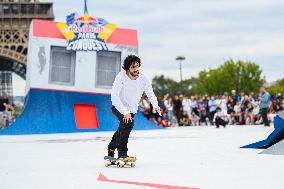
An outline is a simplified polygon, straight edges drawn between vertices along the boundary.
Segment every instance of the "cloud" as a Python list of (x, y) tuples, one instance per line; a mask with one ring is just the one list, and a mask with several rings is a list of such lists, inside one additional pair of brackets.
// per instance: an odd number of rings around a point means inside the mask
[[(120, 1), (104, 0), (88, 1), (89, 14), (102, 17), (112, 22), (117, 23), (118, 27), (133, 28), (138, 29), (139, 39), (139, 54), (142, 59), (144, 72), (151, 77), (157, 74), (163, 74), (179, 81), (178, 63), (174, 59), (179, 55), (184, 55), (186, 59), (183, 64), (185, 74), (184, 77), (196, 76), (200, 70), (217, 67), (223, 63), (227, 58), (250, 60), (259, 64), (268, 81), (272, 81), (283, 77), (284, 63), (284, 27), (283, 23), (284, 17), (284, 1), (274, 0), (240, 0), (236, 1), (230, 0), (157, 0), (153, 1), (149, 0), (126, 0)], [(74, 12), (82, 13), (84, 4), (83, 0), (70, 2), (70, 0), (54, 0), (54, 11), (56, 20), (64, 21), (67, 14)]]

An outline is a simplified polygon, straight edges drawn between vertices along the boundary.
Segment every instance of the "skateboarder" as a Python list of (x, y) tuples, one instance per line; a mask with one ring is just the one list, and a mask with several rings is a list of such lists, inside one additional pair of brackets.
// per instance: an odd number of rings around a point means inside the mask
[(161, 116), (161, 111), (156, 97), (154, 93), (150, 82), (145, 75), (139, 72), (141, 64), (140, 58), (134, 55), (130, 55), (125, 58), (123, 65), (123, 70), (117, 75), (113, 84), (111, 93), (112, 109), (112, 113), (116, 116), (119, 121), (119, 126), (117, 130), (114, 134), (111, 141), (108, 146), (108, 156), (114, 157), (115, 148), (118, 152), (118, 158), (125, 158), (129, 157), (127, 153), (128, 150), (127, 145), (129, 136), (132, 129), (134, 125), (134, 116), (138, 109), (138, 105), (144, 91), (152, 104), (155, 111)]

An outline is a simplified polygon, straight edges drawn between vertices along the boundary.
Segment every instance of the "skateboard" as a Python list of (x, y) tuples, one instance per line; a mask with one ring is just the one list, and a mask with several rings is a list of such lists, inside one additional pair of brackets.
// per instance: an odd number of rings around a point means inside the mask
[(107, 156), (104, 157), (105, 162), (105, 166), (108, 167), (112, 165), (116, 165), (117, 167), (121, 168), (127, 165), (127, 166), (134, 167), (135, 165), (135, 161), (138, 159), (135, 157), (129, 157), (122, 159), (121, 158), (119, 159), (113, 157)]

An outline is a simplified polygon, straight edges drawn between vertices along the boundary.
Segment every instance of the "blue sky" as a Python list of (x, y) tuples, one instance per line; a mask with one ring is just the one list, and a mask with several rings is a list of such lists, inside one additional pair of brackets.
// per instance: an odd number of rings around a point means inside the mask
[[(133, 28), (138, 30), (139, 40), (139, 54), (143, 62), (143, 72), (151, 78), (158, 74), (163, 74), (174, 79), (179, 80), (179, 65), (175, 60), (176, 56), (181, 55), (186, 57), (183, 66), (183, 78), (189, 78), (192, 76), (197, 76), (198, 72), (204, 69), (214, 68), (220, 65), (226, 60), (230, 58), (235, 60), (239, 59), (252, 61), (260, 65), (267, 80), (270, 82), (284, 77), (284, 0), (278, 0), (189, 0), (123, 0), (119, 1), (111, 0), (88, 0), (88, 4), (89, 14), (107, 19), (108, 21), (116, 23), (118, 27), (127, 28)], [(74, 12), (83, 13), (84, 0), (78, 0), (70, 2), (70, 0), (54, 0), (54, 12), (56, 21), (64, 21), (67, 14)]]

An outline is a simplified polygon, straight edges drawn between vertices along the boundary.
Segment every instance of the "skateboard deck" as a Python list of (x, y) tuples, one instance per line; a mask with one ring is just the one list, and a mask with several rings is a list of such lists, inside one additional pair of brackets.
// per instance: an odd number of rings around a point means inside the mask
[(118, 159), (113, 157), (107, 156), (104, 157), (105, 162), (105, 166), (108, 167), (112, 165), (115, 165), (121, 168), (125, 166), (126, 165), (133, 167), (135, 166), (135, 161), (138, 159), (135, 157), (129, 157), (122, 159)]

